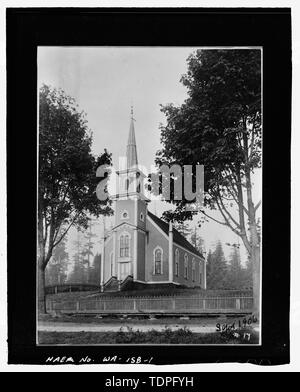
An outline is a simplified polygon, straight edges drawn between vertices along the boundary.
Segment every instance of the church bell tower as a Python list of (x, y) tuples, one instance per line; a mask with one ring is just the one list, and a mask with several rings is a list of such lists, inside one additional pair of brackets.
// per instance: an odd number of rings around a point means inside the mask
[[(145, 238), (146, 228), (147, 206), (149, 199), (146, 198), (144, 192), (144, 185), (145, 175), (139, 167), (138, 162), (137, 151), (133, 113), (133, 109), (131, 106), (131, 113), (129, 131), (126, 150), (126, 159), (124, 167), (117, 172), (117, 193), (114, 198), (115, 204), (114, 208), (115, 212), (115, 221), (114, 230), (116, 233), (116, 263), (118, 267), (118, 280), (122, 282), (129, 275), (135, 280), (139, 280), (139, 271), (144, 269), (141, 265), (145, 263)], [(130, 244), (128, 257), (124, 257), (121, 250), (122, 246), (119, 242), (122, 235), (128, 235)]]

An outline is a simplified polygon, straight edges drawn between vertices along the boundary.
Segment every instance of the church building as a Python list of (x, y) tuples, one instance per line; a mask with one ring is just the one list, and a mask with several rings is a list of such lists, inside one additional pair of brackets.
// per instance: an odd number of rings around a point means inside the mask
[(112, 291), (136, 289), (147, 287), (194, 287), (206, 289), (206, 276), (205, 259), (191, 243), (173, 227), (172, 222), (167, 223), (148, 211), (148, 205), (150, 201), (144, 194), (144, 175), (138, 166), (137, 150), (135, 137), (134, 120), (131, 112), (131, 119), (126, 154), (127, 161), (126, 168), (117, 172), (119, 187), (118, 193), (114, 198), (114, 225), (109, 232), (105, 232), (101, 252), (101, 273), (101, 291)]

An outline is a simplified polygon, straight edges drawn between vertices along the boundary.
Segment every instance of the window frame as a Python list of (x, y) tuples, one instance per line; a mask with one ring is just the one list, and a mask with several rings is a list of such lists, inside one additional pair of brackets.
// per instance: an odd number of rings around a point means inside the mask
[(179, 248), (176, 248), (175, 253), (175, 276), (178, 277), (179, 277), (179, 263), (180, 253), (178, 249)]
[(115, 275), (113, 274), (114, 270), (114, 252), (112, 252), (114, 251), (110, 252), (110, 269), (111, 277)]
[(193, 256), (192, 263), (192, 281), (195, 282), (196, 280), (196, 261), (194, 257)]
[[(124, 220), (128, 220), (129, 218), (129, 214), (127, 210), (123, 210), (121, 214), (121, 219)], [(127, 214), (126, 218), (125, 216), (124, 218), (124, 214)]]
[[(163, 275), (163, 250), (160, 246), (156, 246), (153, 251), (153, 274), (156, 275)], [(158, 274), (156, 266), (157, 264), (156, 255), (157, 251), (160, 251), (161, 256), (160, 261), (160, 271)]]
[(184, 279), (188, 280), (188, 257), (187, 253), (185, 253), (184, 258)]
[[(120, 234), (119, 239), (119, 257), (123, 259), (125, 258), (129, 258), (130, 256), (130, 247), (131, 237), (129, 233), (128, 232), (124, 232)], [(125, 241), (127, 236), (128, 238), (128, 244), (125, 243), (123, 247), (122, 244), (123, 246), (122, 240), (123, 236)], [(126, 249), (128, 250), (126, 253)]]

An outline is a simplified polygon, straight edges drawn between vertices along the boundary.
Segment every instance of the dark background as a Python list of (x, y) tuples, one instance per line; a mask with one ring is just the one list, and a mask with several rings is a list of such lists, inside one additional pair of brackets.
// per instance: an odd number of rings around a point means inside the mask
[[(100, 360), (105, 356), (118, 355), (125, 359), (132, 356), (153, 357), (153, 364), (163, 364), (215, 362), (248, 362), (264, 365), (289, 363), (289, 307), (290, 285), (290, 144), (291, 122), (291, 14), (288, 8), (214, 9), (204, 8), (154, 9), (48, 8), (7, 8), (7, 169), (8, 231), (8, 325), (9, 363), (20, 364), (43, 364), (48, 356), (72, 356), (75, 360), (87, 355)], [(74, 346), (70, 347), (36, 346), (36, 220), (37, 152), (37, 49), (38, 45), (47, 46), (65, 45), (80, 46), (118, 46), (263, 46), (263, 294), (263, 331), (261, 347), (165, 346)]]

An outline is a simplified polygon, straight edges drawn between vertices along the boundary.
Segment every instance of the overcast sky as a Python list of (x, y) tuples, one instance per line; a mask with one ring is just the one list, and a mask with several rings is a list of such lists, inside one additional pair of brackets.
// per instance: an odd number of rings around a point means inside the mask
[[(125, 155), (130, 119), (130, 108), (132, 103), (134, 108), (135, 128), (139, 164), (151, 169), (154, 162), (156, 151), (161, 148), (160, 139), (159, 124), (165, 122), (164, 114), (160, 112), (160, 104), (172, 103), (181, 104), (187, 96), (185, 87), (180, 83), (181, 75), (185, 73), (187, 68), (186, 59), (196, 48), (187, 47), (181, 48), (172, 48), (92, 47), (79, 48), (69, 47), (39, 47), (38, 52), (38, 83), (40, 87), (43, 83), (62, 88), (66, 93), (74, 98), (78, 104), (80, 109), (86, 111), (89, 127), (93, 132), (93, 153), (98, 154), (102, 153), (105, 148), (113, 154), (113, 164), (117, 168), (119, 157)], [(210, 222), (202, 226), (199, 232), (205, 241), (207, 250), (212, 247), (219, 238), (224, 243), (241, 242), (230, 230), (214, 222)], [(160, 216), (164, 209), (171, 209), (169, 204), (157, 202), (151, 202), (148, 209)], [(255, 179), (255, 192), (254, 199), (259, 201), (261, 189), (259, 173)], [(228, 256), (232, 249), (224, 244), (224, 250)], [(242, 259), (247, 257), (242, 245), (241, 250)], [(101, 224), (97, 230), (100, 238)], [(95, 249), (99, 250), (99, 242)], [(71, 233), (71, 240), (75, 233)]]

